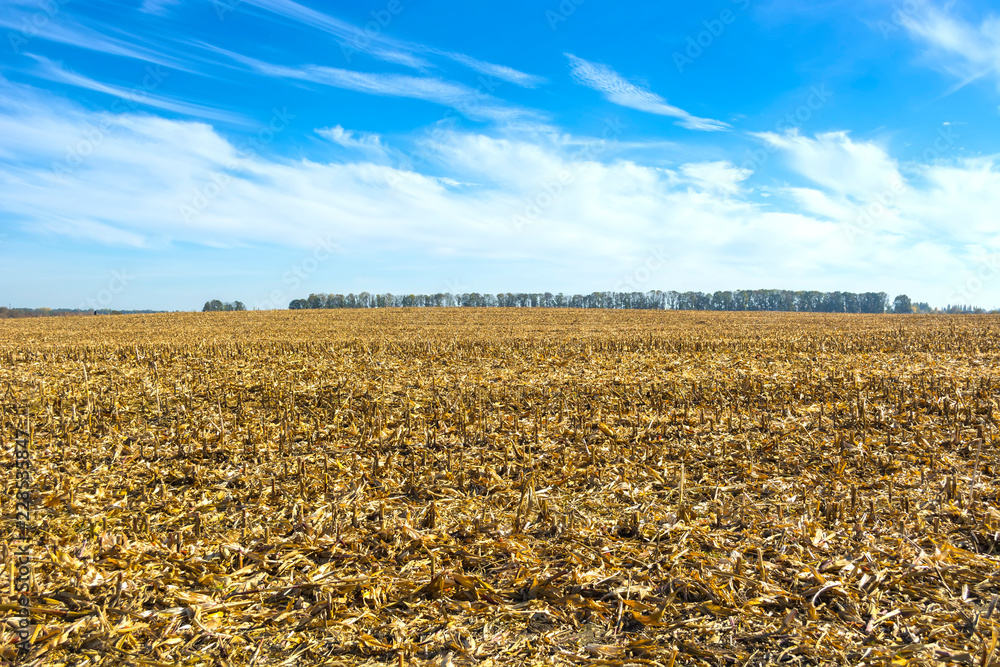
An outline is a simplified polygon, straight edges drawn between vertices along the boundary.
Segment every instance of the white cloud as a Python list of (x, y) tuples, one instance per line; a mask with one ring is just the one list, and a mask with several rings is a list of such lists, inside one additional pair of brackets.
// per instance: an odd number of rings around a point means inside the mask
[[(923, 284), (927, 298), (942, 305), (962, 301), (955, 288), (976, 268), (984, 253), (1000, 250), (1000, 232), (995, 221), (995, 212), (1000, 206), (1000, 156), (943, 159), (902, 164), (890, 156), (885, 148), (870, 142), (854, 142), (844, 131), (808, 137), (796, 135), (761, 135), (785, 154), (795, 172), (818, 187), (791, 185), (776, 189), (807, 214), (833, 222), (837, 233), (830, 246), (833, 257), (839, 255), (843, 266), (857, 270), (887, 270)], [(975, 296), (977, 305), (996, 306), (1000, 301), (1000, 279)]]
[(1000, 17), (994, 15), (986, 16), (978, 26), (949, 14), (946, 8), (939, 8), (929, 4), (918, 11), (910, 13), (900, 12), (902, 23), (912, 36), (927, 45), (927, 60), (930, 65), (948, 72), (960, 80), (950, 93), (982, 76), (992, 75), (1000, 87)]
[(385, 148), (378, 134), (346, 130), (340, 124), (333, 127), (317, 129), (317, 134), (335, 143), (344, 147), (349, 148), (384, 152)]
[(731, 194), (739, 193), (743, 181), (753, 174), (752, 170), (738, 168), (728, 161), (713, 161), (715, 162), (691, 163), (681, 166), (681, 173), (692, 182), (708, 190)]
[(853, 141), (846, 132), (832, 132), (820, 134), (813, 138), (805, 137), (793, 131), (784, 134), (770, 133), (753, 134), (782, 151), (796, 171), (815, 183), (842, 195), (864, 200), (893, 187), (902, 178), (897, 166), (883, 148), (872, 143), (858, 143)]
[(729, 125), (721, 121), (696, 117), (684, 110), (669, 104), (659, 95), (629, 82), (608, 66), (588, 61), (567, 52), (573, 78), (579, 83), (602, 93), (607, 100), (618, 105), (650, 113), (678, 118), (677, 125), (690, 129), (708, 131), (716, 131), (729, 129)]
[[(465, 132), (446, 132), (425, 143), (434, 174), (373, 163), (365, 153), (333, 163), (245, 154), (206, 123), (128, 115), (62, 180), (51, 169), (101, 116), (52, 96), (0, 81), (0, 212), (9, 227), (127, 246), (158, 246), (173, 241), (215, 246), (264, 245), (308, 248), (317, 238), (333, 235), (342, 248), (363, 253), (399, 252), (411, 256), (463, 258), (473, 272), (483, 262), (524, 260), (535, 266), (552, 266), (578, 284), (610, 289), (654, 248), (667, 248), (672, 259), (644, 289), (726, 289), (756, 287), (903, 291), (932, 302), (944, 303), (982, 249), (999, 247), (993, 212), (1000, 206), (1000, 162), (993, 158), (929, 165), (907, 175), (892, 230), (877, 225), (853, 245), (842, 231), (864, 187), (839, 188), (835, 178), (818, 167), (825, 158), (854, 165), (863, 158), (877, 162), (877, 175), (891, 174), (894, 162), (883, 148), (841, 135), (788, 139), (778, 147), (802, 170), (793, 172), (794, 183), (764, 204), (755, 201), (745, 172), (724, 161), (681, 162), (673, 171), (606, 155), (581, 155), (565, 136), (499, 138)], [(328, 140), (355, 147), (384, 145), (380, 138), (335, 126), (319, 131)], [(1000, 303), (1000, 286), (990, 285), (977, 301)], [(517, 215), (530, 218), (519, 232), (514, 223)]]

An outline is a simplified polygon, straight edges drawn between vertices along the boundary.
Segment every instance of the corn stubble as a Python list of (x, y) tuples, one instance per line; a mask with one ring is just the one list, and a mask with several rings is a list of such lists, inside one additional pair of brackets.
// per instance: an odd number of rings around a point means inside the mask
[[(0, 322), (0, 432), (8, 471), (17, 438), (31, 441), (34, 510), (31, 665), (556, 664), (997, 664), (1000, 576), (996, 430), (999, 401), (997, 318), (851, 316), (462, 309), (136, 316)], [(12, 554), (5, 547), (2, 609), (17, 615)], [(3, 523), (8, 544), (14, 530), (13, 472), (5, 480)], [(3, 659), (14, 659), (14, 637), (8, 624), (2, 632)]]

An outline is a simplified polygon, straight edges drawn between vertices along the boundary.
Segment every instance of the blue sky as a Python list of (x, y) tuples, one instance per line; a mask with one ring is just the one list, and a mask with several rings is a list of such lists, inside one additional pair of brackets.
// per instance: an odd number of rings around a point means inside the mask
[(0, 6), (0, 303), (23, 306), (197, 309), (208, 299), (241, 300), (255, 308), (280, 307), (309, 293), (698, 290), (765, 288), (882, 291), (932, 302), (1000, 306), (1000, 16), (990, 2), (721, 0), (691, 5), (578, 1), (484, 3), (378, 0), (347, 3), (304, 0), (6, 0)]

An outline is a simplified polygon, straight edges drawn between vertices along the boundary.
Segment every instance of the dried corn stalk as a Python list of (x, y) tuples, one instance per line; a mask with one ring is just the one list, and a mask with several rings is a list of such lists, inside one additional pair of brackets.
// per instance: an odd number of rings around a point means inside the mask
[[(1000, 527), (997, 478), (998, 350), (994, 318), (489, 310), (460, 309), (180, 315), (0, 321), (0, 437), (8, 470), (16, 438), (31, 441), (35, 545), (31, 617), (35, 648), (23, 664), (187, 664), (662, 664), (997, 664)], [(4, 530), (9, 538), (13, 525), (13, 474), (5, 481)], [(7, 617), (19, 613), (9, 580), (0, 599)], [(11, 628), (4, 627), (0, 648), (6, 661), (15, 658)], [(13, 556), (4, 551), (5, 576), (12, 581)]]

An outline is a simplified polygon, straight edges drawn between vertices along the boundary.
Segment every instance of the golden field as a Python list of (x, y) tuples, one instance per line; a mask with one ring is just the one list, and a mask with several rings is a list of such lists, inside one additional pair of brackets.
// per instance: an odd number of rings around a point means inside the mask
[[(1000, 317), (483, 309), (394, 309), (124, 316), (0, 321), (0, 426), (5, 470), (3, 607), (8, 620), (19, 615), (15, 586), (14, 443), (26, 443), (30, 451), (32, 552), (31, 605), (32, 653), (19, 659), (25, 665), (474, 665), (999, 664), (1000, 523), (996, 434), (1000, 408)], [(3, 660), (18, 660), (11, 620), (2, 631)]]

